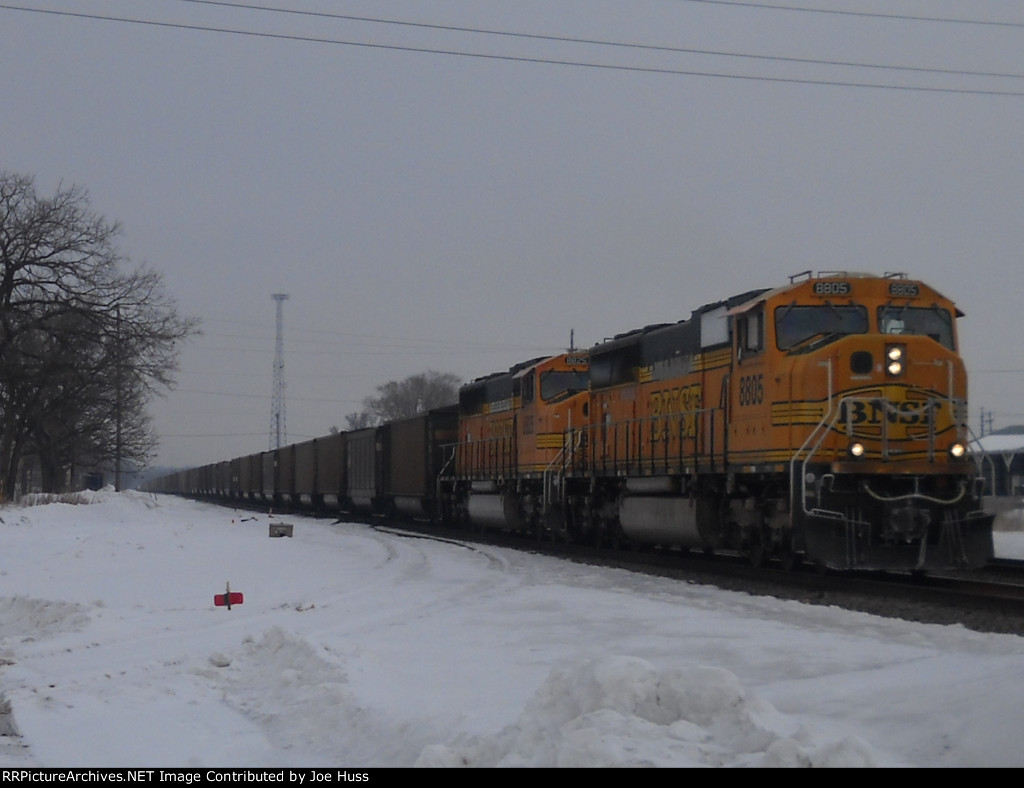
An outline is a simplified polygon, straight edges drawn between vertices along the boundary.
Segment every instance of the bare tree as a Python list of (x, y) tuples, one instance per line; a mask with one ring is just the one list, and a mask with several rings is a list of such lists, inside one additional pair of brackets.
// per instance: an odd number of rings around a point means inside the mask
[(124, 270), (128, 262), (114, 245), (120, 228), (91, 212), (87, 193), (79, 187), (60, 188), (52, 198), (38, 197), (31, 177), (0, 172), (0, 498), (12, 490), (23, 458), (30, 455), (38, 459), (46, 489), (58, 489), (75, 463), (84, 460), (100, 464), (130, 460), (142, 465), (156, 447), (144, 406), (152, 396), (172, 384), (180, 341), (196, 332), (196, 321), (178, 317), (174, 302), (163, 293), (161, 276), (150, 269)]
[(457, 402), (461, 380), (457, 375), (429, 370), (408, 377), (402, 381), (391, 381), (376, 387), (377, 396), (363, 398), (363, 411), (351, 413), (346, 416), (346, 425), (349, 430), (359, 429), (392, 420), (411, 416)]
[[(346, 415), (346, 428), (350, 431), (361, 429), (372, 426), (376, 423), (376, 419), (371, 412), (367, 410), (357, 412), (353, 412)], [(337, 432), (337, 428), (332, 428), (332, 432)]]

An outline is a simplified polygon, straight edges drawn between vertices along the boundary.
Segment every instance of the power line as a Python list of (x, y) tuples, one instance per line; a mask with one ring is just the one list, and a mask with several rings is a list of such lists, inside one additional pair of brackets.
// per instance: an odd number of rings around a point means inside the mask
[[(1004, 90), (885, 84), (864, 82), (727, 73), (711, 71), (638, 66), (546, 58), (470, 52), (456, 50), (354, 41), (288, 34), (251, 31), (230, 28), (65, 11), (31, 8), (8, 4), (0, 4), (0, 9), (37, 13), (58, 16), (193, 31), (209, 32), (249, 37), (416, 53), (441, 55), (509, 62), (551, 65), (676, 76), (700, 77), (771, 83), (888, 90), (894, 91), (1015, 97), (1024, 97), (1024, 92)], [(737, 53), (721, 53), (736, 57), (758, 57)], [(991, 76), (1007, 76), (1015, 78), (1020, 76), (991, 74)], [(968, 76), (973, 72), (962, 72)]]
[[(174, 392), (179, 393), (199, 394), (206, 396), (222, 396), (240, 399), (258, 399), (263, 400), (266, 395), (260, 395), (241, 392), (209, 391), (179, 388), (175, 387)], [(342, 398), (290, 397), (290, 401), (301, 402), (332, 404), (349, 404), (358, 403), (362, 401), (361, 399)]]
[[(431, 340), (420, 337), (394, 336), (361, 333), (319, 326), (313, 327), (290, 325), (290, 346), (312, 342), (318, 346), (366, 347), (378, 352), (380, 348), (423, 351), (438, 350), (462, 352), (494, 352), (507, 351), (532, 353), (557, 352), (560, 346), (556, 343), (549, 345), (535, 345), (469, 342), (463, 339), (457, 340), (439, 338)], [(261, 343), (266, 341), (267, 335), (220, 333), (204, 331), (203, 337), (250, 340)], [(204, 318), (204, 323), (218, 323), (237, 326), (265, 329), (265, 324), (255, 322), (209, 318)], [(216, 347), (208, 346), (204, 349), (236, 351), (237, 347)], [(313, 335), (312, 339), (295, 337), (296, 333)], [(334, 340), (323, 338), (332, 335), (339, 338)], [(250, 352), (263, 352), (254, 348)]]
[(720, 5), (755, 9), (837, 15), (844, 16), (941, 23), (1019, 28), (1024, 27), (1024, 23), (982, 20), (963, 18), (933, 17), (913, 15), (833, 9), (813, 8), (752, 2), (743, 2), (739, 0), (681, 0), (685, 2), (700, 3), (708, 5)]
[(222, 438), (245, 437), (255, 437), (262, 436), (262, 433), (207, 433), (194, 433), (190, 434), (184, 433), (161, 433), (161, 439), (166, 438)]
[(562, 36), (506, 31), (491, 29), (417, 22), (325, 12), (306, 11), (243, 3), (226, 2), (222, 0), (181, 0), (189, 3), (302, 16), (324, 18), (445, 31), (564, 43), (580, 44), (661, 52), (794, 63), (806, 65), (822, 65), (948, 75), (1024, 79), (1024, 74), (892, 65), (858, 62), (732, 52), (720, 50), (689, 48)]

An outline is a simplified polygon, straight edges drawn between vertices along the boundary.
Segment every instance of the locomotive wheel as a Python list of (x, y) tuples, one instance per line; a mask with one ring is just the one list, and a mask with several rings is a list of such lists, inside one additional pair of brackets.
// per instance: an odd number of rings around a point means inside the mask
[(622, 549), (626, 546), (627, 540), (616, 522), (615, 523), (599, 528), (595, 535), (595, 545), (600, 548), (607, 548), (613, 550), (618, 550)]
[(770, 545), (767, 540), (767, 535), (763, 528), (758, 527), (750, 530), (749, 536), (742, 552), (754, 567), (761, 568), (767, 564), (771, 551)]
[(794, 571), (802, 564), (802, 556), (793, 549), (790, 540), (786, 539), (783, 545), (781, 546), (778, 554), (781, 566), (786, 571)]
[(571, 541), (569, 527), (564, 510), (560, 507), (556, 507), (549, 510), (544, 518), (544, 524), (548, 533), (550, 540), (557, 544), (569, 544)]
[(768, 550), (759, 537), (755, 538), (745, 551), (748, 559), (752, 565), (757, 568), (762, 568), (768, 563)]

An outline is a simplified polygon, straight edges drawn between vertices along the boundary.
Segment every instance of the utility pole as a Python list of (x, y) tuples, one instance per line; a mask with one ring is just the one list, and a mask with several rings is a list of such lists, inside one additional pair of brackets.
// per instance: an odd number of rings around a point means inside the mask
[(116, 389), (115, 396), (115, 479), (114, 487), (116, 492), (121, 492), (121, 481), (123, 444), (122, 435), (122, 410), (123, 406), (122, 389), (122, 358), (121, 335), (121, 319), (120, 304), (115, 306), (115, 345), (116, 349), (115, 384)]
[(270, 449), (278, 449), (286, 440), (284, 391), (285, 386), (284, 377), (283, 342), (283, 303), (290, 296), (281, 293), (271, 295), (276, 303), (276, 343), (273, 373), (273, 390), (270, 435)]

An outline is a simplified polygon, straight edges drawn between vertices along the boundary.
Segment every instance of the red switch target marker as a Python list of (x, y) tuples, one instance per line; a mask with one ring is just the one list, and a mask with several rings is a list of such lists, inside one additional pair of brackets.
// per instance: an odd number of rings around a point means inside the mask
[(230, 610), (233, 605), (239, 605), (243, 603), (243, 594), (240, 592), (231, 592), (229, 581), (226, 586), (226, 592), (223, 594), (215, 594), (214, 601), (215, 606), (225, 606)]

